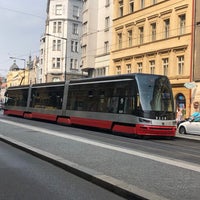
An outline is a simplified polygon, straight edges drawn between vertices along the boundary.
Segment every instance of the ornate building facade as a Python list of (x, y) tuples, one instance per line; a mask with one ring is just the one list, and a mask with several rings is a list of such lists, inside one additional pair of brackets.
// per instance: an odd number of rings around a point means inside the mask
[(194, 10), (195, 6), (194, 1), (188, 0), (177, 1), (169, 0), (158, 0), (154, 1), (150, 0), (114, 0), (113, 38), (111, 54), (111, 59), (109, 71), (110, 74), (116, 74), (133, 73), (137, 72), (141, 73), (162, 74), (168, 76), (172, 85), (175, 101), (176, 108), (180, 107), (186, 111), (186, 117), (193, 111), (191, 95), (191, 89), (186, 88), (183, 84), (192, 82), (193, 78), (192, 71), (196, 69), (193, 65), (193, 53), (194, 45), (193, 41), (194, 25), (194, 18), (195, 14)]

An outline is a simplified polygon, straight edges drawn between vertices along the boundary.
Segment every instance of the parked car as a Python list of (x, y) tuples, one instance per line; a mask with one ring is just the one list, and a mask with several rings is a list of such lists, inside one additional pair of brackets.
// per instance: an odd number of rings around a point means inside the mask
[(181, 134), (199, 134), (200, 136), (200, 117), (196, 118), (191, 119), (191, 118), (188, 120), (179, 124), (178, 128), (178, 132)]

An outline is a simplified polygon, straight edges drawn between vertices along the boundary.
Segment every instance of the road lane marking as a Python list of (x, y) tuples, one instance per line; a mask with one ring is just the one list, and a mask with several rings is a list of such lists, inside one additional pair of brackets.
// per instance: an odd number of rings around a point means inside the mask
[(0, 138), (1, 138), (8, 143), (18, 147), (18, 148), (23, 150), (36, 156), (43, 160), (45, 160), (55, 165), (60, 167), (69, 172), (85, 179), (108, 190), (128, 199), (161, 200), (170, 200), (166, 198), (155, 193), (150, 192), (140, 188), (135, 185), (126, 182), (122, 180), (117, 179), (111, 176), (106, 175), (103, 173), (87, 167), (78, 164), (70, 161), (58, 156), (37, 148), (28, 145), (11, 138), (4, 136), (0, 134)]
[(200, 172), (200, 165), (196, 164), (194, 164), (184, 161), (176, 159), (172, 159), (166, 158), (159, 156), (151, 154), (149, 154), (137, 151), (122, 147), (113, 146), (110, 144), (108, 144), (100, 142), (95, 141), (90, 139), (86, 139), (82, 137), (78, 136), (70, 135), (66, 133), (63, 133), (63, 134), (56, 131), (48, 130), (49, 129), (39, 128), (34, 126), (22, 124), (18, 124), (18, 123), (0, 119), (1, 122), (9, 124), (28, 129), (54, 136), (60, 137), (83, 143), (88, 144), (106, 149), (107, 149), (123, 153), (140, 157), (163, 163), (174, 166), (198, 172)]

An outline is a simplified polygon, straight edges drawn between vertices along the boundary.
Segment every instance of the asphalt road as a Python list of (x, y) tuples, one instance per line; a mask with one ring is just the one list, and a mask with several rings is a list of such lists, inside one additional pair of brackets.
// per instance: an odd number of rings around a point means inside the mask
[(76, 176), (62, 169), (22, 151), (15, 148), (10, 145), (0, 142), (0, 199), (3, 200), (65, 200), (100, 200), (104, 199), (115, 200), (121, 200), (124, 199), (102, 188)]
[(140, 140), (117, 136), (97, 131), (61, 126), (53, 124), (4, 116), (1, 116), (0, 121), (1, 125), (0, 129), (0, 133), (3, 137), (7, 137), (27, 145), (32, 148), (41, 150), (45, 154), (50, 153), (56, 159), (62, 159), (63, 163), (74, 166), (97, 178), (113, 184), (118, 185), (122, 188), (140, 195), (144, 195), (148, 199), (199, 199), (200, 193), (200, 155), (199, 157), (200, 148), (199, 141), (178, 139), (172, 140), (155, 139), (145, 140)]

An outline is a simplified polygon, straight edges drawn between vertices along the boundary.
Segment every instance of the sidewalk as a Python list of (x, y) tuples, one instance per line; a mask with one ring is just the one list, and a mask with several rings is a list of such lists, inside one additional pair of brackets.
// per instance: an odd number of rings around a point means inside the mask
[(184, 139), (195, 140), (199, 140), (200, 142), (200, 135), (190, 134), (181, 134), (177, 132), (175, 137), (181, 138)]

